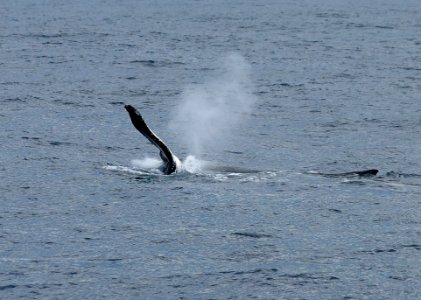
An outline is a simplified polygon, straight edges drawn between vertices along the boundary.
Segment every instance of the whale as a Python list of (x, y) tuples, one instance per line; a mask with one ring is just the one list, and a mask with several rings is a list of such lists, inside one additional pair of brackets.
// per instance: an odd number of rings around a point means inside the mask
[[(131, 105), (124, 105), (125, 108), (129, 114), (131, 121), (135, 128), (155, 146), (158, 148), (160, 156), (162, 160), (162, 164), (159, 168), (163, 174), (168, 175), (179, 172), (182, 168), (182, 164), (180, 160), (169, 148), (158, 135), (153, 132), (148, 126), (139, 111)], [(313, 172), (309, 173), (328, 177), (348, 177), (352, 176), (363, 177), (369, 177), (376, 176), (379, 170), (375, 169), (366, 169), (368, 170), (355, 171), (340, 173), (331, 173)], [(262, 170), (240, 168), (221, 166), (217, 166), (207, 165), (207, 170), (232, 173), (255, 173), (262, 172)]]
[(178, 171), (181, 170), (181, 162), (178, 157), (174, 155), (167, 145), (163, 141), (163, 140), (156, 135), (147, 125), (142, 116), (137, 109), (130, 105), (124, 105), (125, 108), (129, 114), (131, 121), (135, 128), (155, 146), (159, 149), (159, 153), (161, 158), (163, 162), (159, 169), (166, 175), (169, 175)]
[(328, 173), (316, 172), (312, 174), (320, 175), (328, 177), (356, 177), (354, 176), (361, 177), (371, 177), (376, 176), (379, 171), (380, 170), (374, 169), (366, 169), (368, 170), (355, 171), (339, 173)]

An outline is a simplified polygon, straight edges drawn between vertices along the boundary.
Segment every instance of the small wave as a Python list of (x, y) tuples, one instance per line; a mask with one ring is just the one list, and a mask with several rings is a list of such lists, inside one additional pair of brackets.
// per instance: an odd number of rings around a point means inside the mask
[(16, 288), (18, 286), (14, 285), (3, 285), (5, 286), (0, 286), (0, 291), (10, 289)]
[(421, 175), (419, 174), (413, 173), (409, 173), (390, 171), (383, 175), (378, 177), (377, 180), (382, 183), (391, 186), (398, 188), (418, 187), (421, 186)]
[(406, 245), (401, 245), (401, 248), (408, 248), (420, 251), (421, 249), (421, 245), (417, 244), (410, 244)]
[(136, 63), (141, 64), (147, 66), (152, 66), (156, 63), (155, 62), (154, 60), (133, 60), (129, 62), (132, 63)]
[(52, 146), (71, 146), (74, 144), (69, 142), (55, 141), (48, 141), (48, 143)]
[(272, 236), (273, 235), (259, 233), (253, 232), (234, 232), (236, 233), (232, 233), (232, 235), (241, 237), (258, 238), (271, 238)]
[(166, 60), (162, 60), (158, 61), (151, 59), (135, 59), (130, 61), (129, 62), (129, 63), (134, 64), (139, 64), (148, 67), (168, 67), (180, 65), (185, 65), (185, 63), (178, 61)]
[(122, 106), (126, 103), (122, 101), (112, 101), (108, 103), (112, 105)]
[(387, 177), (396, 178), (421, 178), (421, 176), (420, 174), (410, 173), (404, 173), (392, 171), (388, 171), (385, 176)]
[(4, 102), (20, 102), (25, 103), (27, 102), (23, 99), (19, 97), (16, 97), (12, 98), (7, 98), (1, 101)]
[(394, 27), (393, 26), (381, 25), (376, 25), (375, 28), (382, 29), (394, 29)]

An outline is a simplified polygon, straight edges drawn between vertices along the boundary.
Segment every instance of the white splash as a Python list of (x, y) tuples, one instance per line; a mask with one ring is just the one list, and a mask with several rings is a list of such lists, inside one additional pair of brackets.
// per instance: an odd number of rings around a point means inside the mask
[(209, 162), (203, 160), (197, 159), (195, 156), (191, 155), (190, 155), (186, 157), (187, 158), (183, 161), (182, 166), (183, 170), (189, 173), (196, 174), (204, 172), (209, 164)]
[[(142, 159), (135, 159), (131, 160), (131, 167), (123, 166), (116, 166), (108, 165), (103, 167), (104, 169), (114, 171), (133, 174), (162, 174), (160, 168), (162, 165), (162, 160), (154, 158), (147, 157)], [(206, 161), (198, 159), (193, 156), (187, 156), (185, 160), (179, 162), (179, 167), (177, 173), (182, 173), (186, 172), (192, 174), (199, 174), (207, 172), (207, 166), (211, 165), (211, 162)]]
[(158, 169), (162, 164), (162, 160), (155, 158), (145, 157), (147, 158), (141, 159), (135, 159), (131, 160), (131, 164), (133, 168), (141, 169), (145, 170), (154, 169)]
[(127, 167), (128, 166), (116, 166), (108, 165), (103, 167), (106, 171), (107, 170), (124, 173), (139, 175), (144, 175), (145, 173), (145, 172)]

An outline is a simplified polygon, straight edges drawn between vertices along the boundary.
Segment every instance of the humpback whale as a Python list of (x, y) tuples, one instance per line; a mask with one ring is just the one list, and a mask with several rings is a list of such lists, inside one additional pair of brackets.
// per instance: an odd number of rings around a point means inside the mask
[(175, 156), (164, 142), (149, 128), (141, 115), (133, 106), (129, 105), (125, 105), (125, 108), (129, 114), (131, 120), (135, 128), (141, 133), (154, 145), (160, 150), (160, 156), (163, 162), (163, 164), (160, 168), (163, 173), (167, 175), (174, 173), (181, 169), (181, 163), (179, 159)]
[[(143, 135), (154, 145), (159, 149), (160, 156), (163, 162), (160, 169), (164, 174), (168, 175), (181, 170), (181, 162), (178, 157), (174, 155), (167, 145), (148, 127), (141, 114), (132, 105), (125, 105), (125, 107), (135, 128)], [(350, 176), (367, 177), (375, 176), (379, 171), (376, 169), (367, 169), (369, 170), (356, 171), (341, 173), (325, 173), (317, 172), (311, 174), (315, 174), (330, 177), (346, 177)], [(227, 172), (249, 173), (260, 172), (259, 170), (253, 170), (225, 167), (219, 168), (210, 166), (209, 169), (216, 169), (220, 171)]]
[(378, 172), (378, 170), (376, 169), (367, 169), (369, 170), (356, 171), (340, 173), (322, 173), (318, 172), (314, 174), (325, 176), (328, 177), (348, 177), (353, 176), (364, 177), (368, 177), (375, 176)]

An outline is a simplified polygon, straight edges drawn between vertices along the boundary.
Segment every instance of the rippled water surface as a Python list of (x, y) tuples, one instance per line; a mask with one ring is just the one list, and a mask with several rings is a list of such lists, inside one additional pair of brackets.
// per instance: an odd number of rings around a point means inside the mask
[[(239, 1), (1, 1), (0, 5), (0, 151), (0, 299), (421, 299), (421, 4), (417, 1)], [(233, 54), (246, 64), (252, 102), (230, 105), (230, 111), (201, 133), (213, 138), (192, 157), (190, 132), (197, 129), (196, 124), (173, 125), (192, 89), (207, 99), (225, 91), (240, 75), (224, 67), (224, 59)], [(159, 152), (134, 129), (122, 104), (129, 103), (139, 108), (147, 121), (185, 163), (186, 170), (167, 177), (155, 171)], [(380, 169), (376, 177), (339, 176), (330, 178), (316, 174), (368, 169)], [(222, 128), (217, 136), (209, 135), (218, 124)]]

